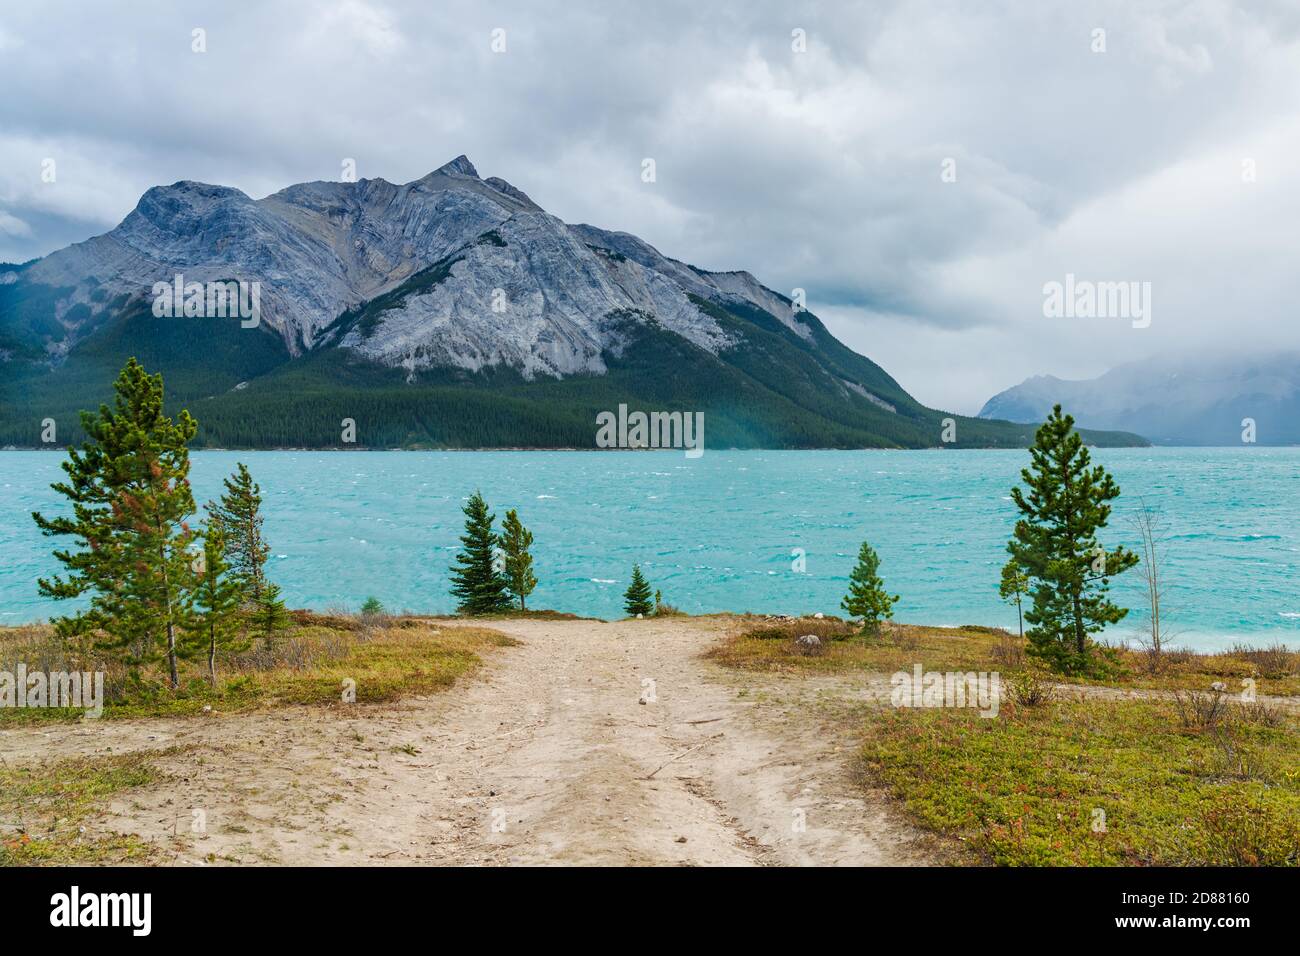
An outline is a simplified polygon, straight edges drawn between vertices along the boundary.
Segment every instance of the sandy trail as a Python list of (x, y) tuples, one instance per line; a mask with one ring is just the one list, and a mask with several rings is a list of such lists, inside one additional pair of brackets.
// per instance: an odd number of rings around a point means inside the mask
[(938, 862), (945, 852), (933, 838), (907, 824), (885, 798), (852, 778), (851, 748), (842, 729), (846, 708), (860, 708), (879, 691), (867, 680), (805, 680), (729, 672), (698, 658), (733, 623), (721, 618), (610, 622), (522, 620), (492, 623), (523, 643), (494, 654), (483, 673), (436, 697), (353, 714), (312, 709), (188, 719), (101, 723), (0, 731), (0, 752), (10, 765), (49, 758), (183, 747), (163, 763), (172, 775), (165, 783), (113, 802), (101, 824), (105, 829), (138, 834), (161, 845), (172, 861), (308, 864), (918, 864)]

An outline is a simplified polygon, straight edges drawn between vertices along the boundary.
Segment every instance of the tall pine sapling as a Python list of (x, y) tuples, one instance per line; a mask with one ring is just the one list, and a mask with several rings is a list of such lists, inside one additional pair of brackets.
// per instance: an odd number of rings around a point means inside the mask
[(1090, 455), (1073, 426), (1075, 421), (1057, 405), (1037, 433), (1031, 452), (1031, 466), (1020, 473), (1026, 488), (1013, 487), (1011, 495), (1021, 514), (1007, 548), (1013, 562), (1029, 577), (1032, 606), (1026, 613), (1028, 652), (1065, 674), (1089, 673), (1102, 669), (1089, 636), (1122, 619), (1128, 612), (1108, 599), (1109, 578), (1135, 566), (1139, 557), (1121, 546), (1107, 552), (1098, 542), (1097, 533), (1106, 526), (1112, 509), (1109, 502), (1120, 496), (1120, 488), (1102, 466), (1091, 467)]
[(644, 577), (638, 564), (634, 564), (631, 581), (624, 595), (625, 603), (625, 611), (629, 617), (635, 617), (639, 615), (649, 615), (653, 610), (651, 586)]
[(879, 575), (879, 557), (869, 543), (864, 541), (861, 546), (857, 563), (850, 575), (849, 589), (841, 604), (842, 608), (851, 615), (862, 618), (863, 624), (861, 634), (876, 633), (882, 621), (892, 617), (892, 607), (899, 599), (899, 595), (891, 595), (885, 590), (883, 581)]
[(63, 639), (89, 635), (98, 649), (119, 656), (132, 666), (165, 656), (170, 686), (178, 687), (178, 633), (187, 613), (192, 534), (185, 522), (195, 510), (189, 479), (188, 443), (195, 435), (198, 423), (184, 410), (174, 420), (165, 415), (162, 375), (149, 375), (133, 357), (115, 381), (113, 406), (101, 405), (98, 413), (82, 412), (81, 422), (88, 437), (81, 450), (69, 449), (69, 458), (62, 466), (69, 479), (51, 486), (72, 503), (72, 515), (48, 519), (36, 512), (32, 516), (45, 536), (70, 536), (83, 546), (77, 551), (56, 550), (55, 555), (70, 574), (38, 581), (39, 593), (59, 600), (91, 595), (88, 609), (54, 620), (56, 631)]
[(511, 603), (507, 592), (507, 582), (495, 553), (497, 538), (493, 530), (494, 517), (481, 493), (476, 491), (469, 499), (463, 509), (465, 516), (465, 532), (460, 539), (462, 547), (451, 570), (452, 592), (459, 600), (458, 611), (465, 614), (476, 615), (499, 613), (509, 610)]
[(263, 532), (264, 518), (260, 511), (262, 500), (259, 486), (253, 481), (246, 465), (240, 462), (234, 475), (223, 480), (225, 489), (218, 503), (209, 503), (207, 507), (214, 521), (222, 528), (232, 575), (242, 591), (246, 605), (254, 606), (259, 602), (266, 584), (265, 567), (270, 551)]
[(533, 573), (533, 559), (530, 551), (534, 536), (522, 525), (515, 509), (507, 510), (503, 523), (499, 543), (504, 556), (504, 573), (509, 592), (518, 599), (520, 611), (526, 610), (526, 598), (535, 588), (538, 582)]
[(247, 648), (249, 642), (242, 637), (241, 617), (244, 595), (239, 581), (232, 573), (232, 565), (228, 562), (226, 542), (222, 526), (210, 518), (203, 535), (203, 551), (193, 567), (195, 574), (192, 612), (186, 627), (188, 639), (187, 656), (206, 656), (209, 680), (214, 689), (217, 684), (216, 664), (218, 652), (236, 652)]
[(1009, 560), (1002, 568), (999, 590), (999, 596), (1009, 603), (1014, 603), (1017, 608), (1020, 639), (1024, 640), (1023, 613), (1023, 597), (1029, 593), (1029, 577), (1015, 564), (1014, 560)]

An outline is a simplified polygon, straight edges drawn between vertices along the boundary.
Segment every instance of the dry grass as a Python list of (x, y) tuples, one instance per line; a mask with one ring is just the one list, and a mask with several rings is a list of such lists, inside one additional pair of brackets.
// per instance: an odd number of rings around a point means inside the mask
[(1256, 669), (1260, 676), (1271, 679), (1280, 679), (1297, 673), (1300, 669), (1300, 653), (1290, 651), (1284, 645), (1276, 644), (1263, 648), (1256, 648), (1236, 643), (1227, 656), (1237, 660), (1249, 662)]
[[(100, 657), (82, 647), (64, 645), (48, 626), (0, 629), (0, 669), (13, 669), (20, 660), (31, 670), (105, 672), (105, 719), (200, 713), (207, 709), (231, 712), (288, 704), (341, 705), (346, 681), (354, 685), (357, 703), (392, 702), (404, 696), (429, 694), (441, 690), (482, 664), (481, 653), (516, 642), (499, 632), (483, 627), (448, 627), (430, 619), (294, 612), (292, 627), (272, 640), (257, 640), (248, 651), (219, 657), (217, 687), (210, 687), (201, 661), (185, 664), (179, 689), (167, 688), (159, 664), (135, 674), (118, 662)], [(0, 724), (81, 719), (82, 710), (19, 709), (0, 709)]]
[(569, 620), (580, 621), (597, 621), (603, 619), (549, 609), (530, 609), (525, 611), (513, 610), (496, 614), (477, 616), (470, 618), (455, 614), (425, 615), (406, 614), (402, 616), (407, 619), (433, 621), (467, 620), (487, 621), (498, 620), (536, 620), (559, 621)]
[[(916, 663), (933, 670), (995, 671), (1014, 676), (1034, 667), (1018, 635), (1000, 629), (969, 625), (958, 628), (939, 628), (887, 623), (876, 636), (858, 636), (851, 625), (834, 618), (801, 618), (777, 621), (754, 617), (739, 617), (743, 626), (737, 634), (710, 651), (707, 656), (726, 666), (753, 671), (847, 673), (856, 671), (885, 672), (910, 669)], [(1147, 665), (1147, 655), (1139, 649), (1111, 648), (1118, 666), (1117, 676), (1101, 679), (1050, 677), (1057, 682), (1145, 689), (1208, 691), (1216, 681), (1225, 684), (1229, 696), (1247, 690), (1246, 680), (1254, 680), (1257, 695), (1300, 696), (1300, 654), (1279, 647), (1256, 649), (1240, 646), (1225, 652), (1204, 654), (1182, 651), (1164, 653), (1160, 669), (1153, 673)], [(825, 654), (810, 656), (800, 653), (793, 639), (802, 634), (813, 633), (829, 644)]]
[[(806, 617), (780, 621), (753, 619), (753, 626), (713, 648), (706, 656), (726, 666), (749, 670), (774, 672), (813, 671), (830, 673), (860, 671), (887, 672), (911, 668), (914, 663), (946, 662), (956, 669), (990, 670), (991, 650), (998, 638), (992, 633), (973, 632), (884, 623), (875, 635), (860, 635), (850, 623), (834, 618), (817, 619)], [(815, 634), (826, 644), (826, 653), (816, 656), (803, 656), (793, 642), (802, 634)]]

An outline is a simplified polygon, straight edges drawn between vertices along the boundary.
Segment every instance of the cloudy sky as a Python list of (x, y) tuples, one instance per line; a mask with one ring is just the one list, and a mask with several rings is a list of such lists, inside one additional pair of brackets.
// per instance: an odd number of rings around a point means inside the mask
[[(509, 180), (558, 217), (636, 233), (670, 255), (709, 269), (747, 269), (783, 293), (805, 288), (809, 305), (846, 344), (878, 361), (925, 403), (971, 414), (991, 395), (1035, 373), (1087, 378), (1125, 361), (1177, 350), (1258, 351), (1300, 347), (1300, 5), (1291, 0), (1026, 0), (976, 3), (912, 2), (498, 2), (66, 3), (49, 0), (0, 7), (0, 261), (23, 261), (112, 228), (150, 186), (188, 178), (237, 186), (256, 198), (302, 180), (340, 179), (343, 159), (356, 159), (358, 176), (409, 182), (463, 152), (481, 172)], [(1151, 282), (1151, 325), (1143, 329), (1124, 319), (1045, 318), (1043, 286), (1070, 273), (1083, 280)], [(656, 160), (656, 182), (641, 181), (644, 158)], [(205, 30), (206, 52), (194, 52), (194, 30)], [(57, 177), (43, 182), (43, 161), (53, 158)]]

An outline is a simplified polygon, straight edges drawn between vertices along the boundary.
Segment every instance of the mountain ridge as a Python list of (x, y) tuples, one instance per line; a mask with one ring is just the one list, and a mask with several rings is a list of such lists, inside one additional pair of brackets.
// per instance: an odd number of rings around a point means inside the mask
[[(0, 444), (31, 444), (35, 423), (49, 416), (76, 434), (75, 403), (102, 401), (115, 369), (130, 353), (165, 373), (171, 399), (193, 404), (207, 444), (336, 446), (337, 418), (364, 408), (371, 419), (358, 442), (386, 447), (531, 446), (588, 447), (594, 442), (594, 413), (623, 402), (710, 411), (716, 441), (741, 447), (938, 447), (947, 417), (957, 423), (957, 446), (1027, 445), (1033, 430), (942, 413), (921, 405), (878, 365), (840, 344), (818, 319), (743, 270), (710, 272), (669, 257), (639, 237), (586, 224), (565, 224), (502, 178), (483, 179), (463, 154), (416, 180), (396, 185), (382, 179), (297, 183), (256, 201), (238, 189), (186, 180), (149, 189), (117, 228), (24, 265), (0, 269), (0, 367), (9, 373), (0, 385)], [(186, 283), (257, 282), (261, 309), (257, 329), (243, 330), (225, 319), (154, 319), (150, 289), (180, 274)], [(1133, 435), (1095, 435), (1099, 443), (1140, 444)], [(289, 415), (276, 426), (250, 418)], [(468, 413), (469, 425), (445, 419)]]

